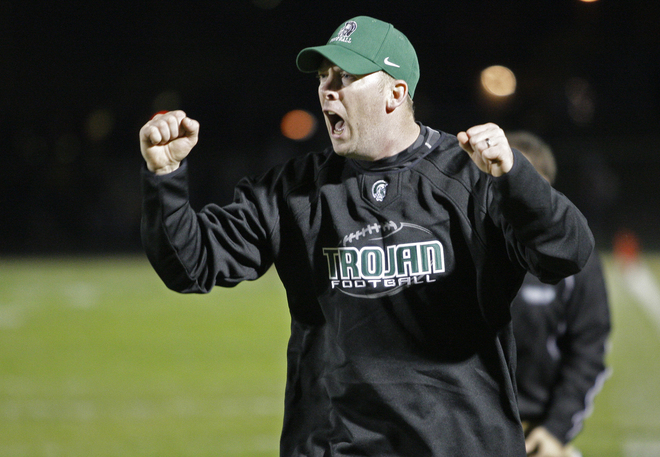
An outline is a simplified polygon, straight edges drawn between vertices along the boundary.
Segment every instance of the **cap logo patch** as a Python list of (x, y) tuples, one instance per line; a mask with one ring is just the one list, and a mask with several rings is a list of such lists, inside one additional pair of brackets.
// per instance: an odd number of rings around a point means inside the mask
[(383, 201), (386, 195), (386, 190), (388, 183), (384, 180), (378, 180), (373, 184), (372, 189), (372, 195), (375, 200), (379, 202)]
[(338, 33), (336, 37), (330, 39), (329, 43), (337, 41), (347, 43), (351, 43), (351, 39), (350, 36), (354, 33), (357, 28), (357, 23), (354, 21), (348, 21), (342, 28)]

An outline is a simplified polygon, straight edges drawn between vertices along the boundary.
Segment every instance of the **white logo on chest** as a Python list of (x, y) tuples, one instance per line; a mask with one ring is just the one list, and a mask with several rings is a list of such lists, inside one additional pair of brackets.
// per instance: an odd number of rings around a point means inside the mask
[(375, 200), (379, 202), (383, 201), (386, 195), (387, 191), (386, 191), (388, 184), (385, 180), (378, 180), (373, 184), (372, 189), (372, 195)]
[[(323, 248), (323, 254), (327, 262), (330, 288), (350, 296), (365, 298), (377, 298), (394, 295), (407, 288), (435, 283), (445, 271), (445, 260), (444, 247), (439, 240), (433, 239), (431, 231), (418, 225), (404, 222), (398, 223), (391, 221), (384, 224), (376, 223), (368, 225), (345, 236), (338, 247)], [(401, 236), (404, 231), (406, 235)]]

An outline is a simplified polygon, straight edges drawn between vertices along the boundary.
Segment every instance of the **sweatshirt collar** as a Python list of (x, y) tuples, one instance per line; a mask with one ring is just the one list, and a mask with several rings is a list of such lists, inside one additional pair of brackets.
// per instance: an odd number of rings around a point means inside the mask
[(411, 146), (395, 155), (374, 161), (348, 159), (349, 163), (355, 168), (364, 172), (375, 173), (389, 171), (394, 171), (406, 169), (411, 167), (425, 156), (432, 151), (440, 138), (440, 133), (419, 123), (420, 127), (420, 133), (416, 140)]

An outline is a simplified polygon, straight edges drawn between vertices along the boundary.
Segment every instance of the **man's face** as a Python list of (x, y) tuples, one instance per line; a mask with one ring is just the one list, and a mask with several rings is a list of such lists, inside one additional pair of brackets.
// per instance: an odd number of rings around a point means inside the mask
[(346, 72), (326, 59), (321, 65), (318, 72), (319, 84), (318, 93), (326, 124), (334, 150), (338, 155), (360, 159), (372, 160), (379, 155), (380, 149), (378, 139), (381, 138), (382, 120), (386, 113), (386, 99), (385, 92), (382, 88), (381, 76), (378, 72), (365, 75), (353, 75)]

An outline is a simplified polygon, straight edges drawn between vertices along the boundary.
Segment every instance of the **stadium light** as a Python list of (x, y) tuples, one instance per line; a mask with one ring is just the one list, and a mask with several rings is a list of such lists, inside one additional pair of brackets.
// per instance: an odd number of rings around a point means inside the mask
[(481, 84), (488, 94), (498, 97), (504, 97), (512, 95), (516, 89), (516, 78), (514, 73), (507, 67), (498, 65), (494, 65), (484, 69), (481, 73)]
[(317, 124), (316, 119), (312, 114), (305, 110), (297, 109), (288, 112), (283, 117), (280, 125), (282, 134), (287, 138), (299, 141), (305, 140), (311, 137), (315, 133)]

